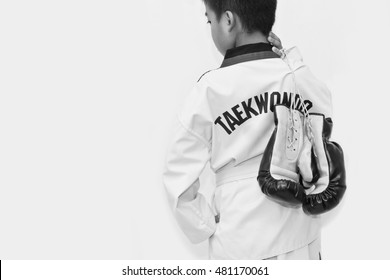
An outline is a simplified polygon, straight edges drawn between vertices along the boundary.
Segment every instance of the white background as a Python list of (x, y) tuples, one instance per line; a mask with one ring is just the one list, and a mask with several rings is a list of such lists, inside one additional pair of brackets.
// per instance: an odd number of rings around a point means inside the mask
[[(169, 209), (161, 180), (164, 158), (170, 138), (171, 124), (175, 114), (186, 95), (203, 72), (218, 67), (222, 58), (214, 48), (204, 13), (202, 0), (145, 0), (141, 1), (125, 0), (7, 1), (0, 1), (0, 259), (207, 259), (207, 243), (192, 245), (180, 231)], [(305, 60), (317, 77), (323, 80), (333, 92), (334, 124), (333, 139), (341, 144), (345, 151), (348, 180), (347, 194), (337, 210), (325, 216), (322, 243), (324, 259), (389, 259), (390, 243), (389, 207), (390, 187), (388, 180), (390, 157), (388, 131), (390, 117), (389, 98), (390, 3), (386, 0), (359, 1), (315, 0), (279, 0), (275, 33), (281, 37), (285, 47), (298, 46)], [(212, 192), (209, 175), (203, 179), (207, 184), (201, 189), (206, 193)]]

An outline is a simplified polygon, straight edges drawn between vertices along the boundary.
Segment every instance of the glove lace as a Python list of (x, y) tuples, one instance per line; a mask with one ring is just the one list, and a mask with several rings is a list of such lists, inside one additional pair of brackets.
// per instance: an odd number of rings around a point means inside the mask
[(297, 85), (295, 72), (291, 66), (290, 62), (284, 48), (280, 50), (282, 53), (282, 57), (286, 62), (289, 68), (292, 75), (294, 87), (295, 90), (292, 91), (289, 113), (289, 120), (291, 121), (291, 125), (289, 126), (290, 132), (291, 130), (292, 138), (288, 137), (288, 148), (290, 148), (294, 145), (297, 140), (295, 136), (297, 132), (296, 128), (296, 124), (295, 124), (298, 120), (294, 118), (293, 113), (294, 110), (299, 110), (297, 103), (300, 102), (304, 117), (304, 124), (305, 132), (308, 138), (312, 145), (315, 157), (317, 157), (314, 140), (313, 127), (312, 129), (311, 118), (306, 105)]

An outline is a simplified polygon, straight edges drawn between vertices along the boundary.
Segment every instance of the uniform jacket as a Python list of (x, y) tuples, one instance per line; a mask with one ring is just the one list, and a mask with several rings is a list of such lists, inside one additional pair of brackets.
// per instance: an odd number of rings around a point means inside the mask
[[(177, 124), (172, 143), (167, 156), (163, 179), (170, 203), (180, 227), (191, 241), (195, 243), (209, 239), (209, 251), (211, 259), (263, 259), (294, 250), (304, 246), (319, 237), (321, 225), (319, 216), (308, 216), (300, 209), (286, 208), (269, 200), (261, 191), (256, 179), (263, 153), (274, 128), (273, 109), (276, 104), (290, 105), (292, 94), (295, 89), (291, 72), (285, 60), (287, 59), (294, 70), (300, 92), (309, 111), (322, 113), (327, 117), (331, 117), (331, 94), (324, 84), (315, 78), (303, 61), (297, 49), (293, 48), (287, 51), (287, 57), (282, 59), (272, 52), (272, 46), (264, 43), (257, 43), (238, 47), (228, 50), (220, 68), (205, 73), (200, 79), (188, 96), (181, 111), (176, 118)], [(211, 206), (199, 191), (199, 178), (208, 161), (216, 177), (216, 189)]]

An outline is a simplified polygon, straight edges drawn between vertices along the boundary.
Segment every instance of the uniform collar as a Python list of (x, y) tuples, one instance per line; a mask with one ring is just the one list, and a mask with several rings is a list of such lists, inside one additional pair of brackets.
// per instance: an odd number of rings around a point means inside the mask
[(225, 67), (233, 65), (238, 63), (250, 61), (255, 60), (271, 58), (280, 58), (277, 54), (272, 51), (272, 45), (265, 43), (256, 43), (254, 44), (250, 44), (244, 45), (227, 50), (223, 61), (221, 67)]

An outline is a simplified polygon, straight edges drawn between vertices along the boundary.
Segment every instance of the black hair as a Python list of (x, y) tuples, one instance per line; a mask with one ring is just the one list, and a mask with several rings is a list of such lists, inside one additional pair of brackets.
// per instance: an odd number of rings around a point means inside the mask
[(240, 19), (244, 29), (248, 32), (260, 31), (267, 36), (272, 29), (275, 21), (275, 16), (277, 4), (277, 0), (203, 0), (215, 13), (219, 22), (223, 13), (228, 10), (236, 14)]

